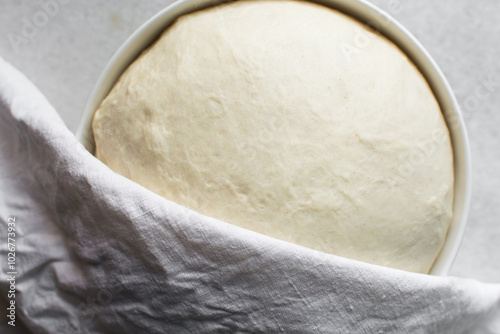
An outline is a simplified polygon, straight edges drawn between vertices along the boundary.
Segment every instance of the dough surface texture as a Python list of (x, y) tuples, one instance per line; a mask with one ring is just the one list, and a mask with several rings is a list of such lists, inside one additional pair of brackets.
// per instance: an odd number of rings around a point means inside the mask
[(439, 107), (426, 81), (413, 64), (395, 45), (342, 13), (311, 3), (295, 1), (239, 1), (186, 15), (179, 19), (125, 71), (94, 116), (93, 125), (97, 157), (115, 171), (168, 199), (200, 213), (270, 236), (321, 251), (380, 265), (427, 274), (441, 248), (453, 213), (453, 159), (449, 134)]

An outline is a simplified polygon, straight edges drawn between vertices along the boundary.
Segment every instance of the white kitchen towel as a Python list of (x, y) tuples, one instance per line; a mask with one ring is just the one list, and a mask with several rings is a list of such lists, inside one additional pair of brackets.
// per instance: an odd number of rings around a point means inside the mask
[(84, 149), (40, 92), (18, 71), (0, 58), (0, 206), (1, 234), (0, 253), (2, 268), (0, 284), (2, 297), (6, 298), (10, 285), (7, 281), (7, 225), (15, 220), (16, 271), (15, 290), (16, 316), (34, 333), (343, 333), (500, 333), (500, 285), (486, 284), (471, 280), (449, 277), (436, 277), (375, 266), (315, 251), (270, 238), (190, 211), (153, 193), (112, 171)]

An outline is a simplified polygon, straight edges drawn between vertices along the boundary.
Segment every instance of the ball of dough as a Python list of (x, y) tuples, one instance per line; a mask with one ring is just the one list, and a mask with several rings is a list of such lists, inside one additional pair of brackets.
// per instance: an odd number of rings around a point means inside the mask
[(453, 160), (449, 134), (437, 102), (425, 79), (408, 58), (391, 42), (344, 14), (322, 6), (302, 1), (238, 1), (182, 16), (125, 71), (96, 113), (93, 122), (97, 156), (112, 169), (164, 197), (203, 214), (270, 236), (321, 251), (367, 262), (422, 273), (428, 272), (442, 246), (452, 214), (453, 186)]

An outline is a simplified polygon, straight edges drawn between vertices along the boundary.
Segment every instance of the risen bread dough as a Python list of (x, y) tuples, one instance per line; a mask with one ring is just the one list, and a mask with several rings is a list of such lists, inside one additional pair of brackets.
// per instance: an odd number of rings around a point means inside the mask
[(426, 273), (432, 265), (443, 243), (452, 213), (453, 176), (452, 153), (448, 131), (435, 98), (420, 72), (395, 45), (339, 12), (312, 3), (287, 1), (240, 1), (183, 16), (126, 70), (96, 113), (93, 123), (97, 157), (114, 170), (164, 197), (201, 213), (274, 237), (318, 250), (385, 266)]

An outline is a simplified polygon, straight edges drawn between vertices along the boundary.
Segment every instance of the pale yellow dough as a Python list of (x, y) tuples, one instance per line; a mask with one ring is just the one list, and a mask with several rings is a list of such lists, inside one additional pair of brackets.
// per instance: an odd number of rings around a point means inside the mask
[(422, 273), (428, 272), (442, 246), (452, 214), (453, 184), (453, 159), (448, 131), (437, 103), (428, 85), (418, 70), (396, 46), (349, 17), (328, 8), (301, 1), (239, 1), (183, 16), (126, 70), (96, 113), (93, 123), (97, 157), (115, 171), (172, 201), (209, 216), (280, 239), (325, 252), (372, 263)]

